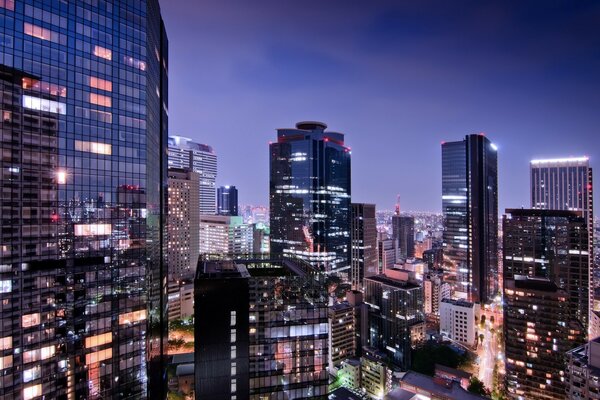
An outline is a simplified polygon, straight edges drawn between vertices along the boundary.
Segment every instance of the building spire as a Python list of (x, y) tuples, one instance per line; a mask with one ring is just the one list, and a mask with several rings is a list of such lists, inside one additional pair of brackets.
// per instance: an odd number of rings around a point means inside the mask
[(395, 215), (400, 215), (400, 196), (398, 193), (397, 198), (397, 199), (395, 207)]

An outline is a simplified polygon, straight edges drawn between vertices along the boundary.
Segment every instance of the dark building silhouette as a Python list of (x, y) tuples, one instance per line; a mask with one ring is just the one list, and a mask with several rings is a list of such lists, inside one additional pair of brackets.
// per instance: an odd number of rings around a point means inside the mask
[(374, 204), (352, 203), (351, 234), (352, 263), (351, 276), (351, 280), (352, 284), (355, 289), (362, 288), (363, 278), (367, 276), (378, 275), (377, 234), (377, 225)]
[(350, 201), (351, 188), (350, 163), (351, 158), (350, 149), (344, 143), (344, 134), (326, 131), (327, 125), (319, 122), (301, 122), (296, 125), (296, 129), (277, 129), (277, 142), (270, 143), (270, 243), (271, 253), (300, 258), (329, 273), (338, 274), (349, 279), (351, 262), (350, 221), (351, 216)]
[(394, 215), (392, 218), (392, 238), (397, 242), (398, 250), (398, 258), (405, 259), (415, 257), (414, 230), (414, 218), (410, 216)]
[(217, 214), (223, 215), (238, 216), (238, 192), (235, 186), (220, 186), (217, 190)]
[(195, 313), (203, 318), (195, 318), (195, 382), (196, 398), (213, 400), (237, 398), (242, 399), (279, 398), (323, 398), (327, 396), (328, 380), (328, 299), (324, 276), (305, 261), (283, 258), (270, 258), (241, 259), (206, 259), (199, 262), (195, 284)]
[(157, 0), (120, 2), (61, 2), (48, 0), (32, 2), (0, 1), (0, 19), (2, 23), (2, 57), (0, 61), (0, 162), (2, 194), (0, 198), (0, 399), (130, 399), (165, 398), (166, 392), (167, 297), (165, 263), (168, 99), (168, 43)]
[(482, 134), (467, 135), (463, 141), (442, 143), (442, 205), (445, 223), (443, 238), (444, 254), (450, 261), (444, 265), (447, 281), (452, 284), (454, 297), (465, 298), (475, 302), (488, 302), (498, 291), (498, 187), (497, 154), (495, 146)]

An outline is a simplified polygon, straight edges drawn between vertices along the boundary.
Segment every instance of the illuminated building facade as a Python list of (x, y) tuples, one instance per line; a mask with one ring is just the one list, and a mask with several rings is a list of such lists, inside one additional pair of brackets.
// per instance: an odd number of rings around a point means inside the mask
[(196, 399), (245, 399), (284, 398), (289, 399), (326, 398), (328, 385), (328, 297), (324, 275), (304, 261), (287, 258), (272, 259), (256, 257), (252, 259), (230, 259), (206, 260), (199, 263), (195, 285), (195, 313), (204, 317), (195, 319), (195, 376)]
[(164, 398), (166, 389), (165, 368), (166, 334), (166, 199), (167, 169), (166, 157), (168, 112), (167, 39), (157, 0), (117, 2), (103, 0), (74, 2), (56, 1), (6, 1), (0, 2), (1, 43), (0, 76), (1, 181), (0, 294), (0, 398), (13, 399), (131, 399)]
[[(588, 225), (589, 276), (593, 278), (593, 264), (594, 260), (593, 251), (594, 228), (593, 221), (593, 176), (588, 157), (573, 157), (569, 158), (545, 159), (531, 160), (530, 165), (531, 199), (531, 207), (538, 209), (558, 210), (581, 211)], [(589, 284), (589, 310), (593, 310), (594, 295), (593, 291), (594, 285)]]
[(356, 326), (355, 307), (346, 302), (335, 304), (329, 308), (329, 369), (332, 374), (335, 374), (336, 367), (340, 366), (341, 362), (348, 358), (353, 358), (356, 354)]
[(393, 240), (397, 241), (398, 250), (398, 254), (397, 258), (404, 259), (415, 257), (415, 248), (414, 237), (415, 233), (414, 228), (414, 217), (411, 216), (395, 215), (392, 218), (392, 236)]
[(568, 304), (572, 325), (577, 325), (576, 330), (581, 342), (586, 338), (588, 326), (589, 266), (589, 247), (587, 224), (580, 212), (572, 211), (525, 209), (508, 209), (503, 219), (504, 279), (512, 279), (517, 275), (549, 278), (568, 293), (569, 299)]
[(378, 275), (377, 236), (377, 225), (374, 204), (352, 203), (351, 226), (351, 267), (351, 278), (352, 286), (356, 289), (362, 288), (362, 283), (364, 276)]
[(235, 186), (222, 186), (217, 189), (217, 211), (219, 215), (225, 215), (238, 216), (238, 192)]
[(452, 284), (454, 297), (463, 298), (476, 302), (488, 302), (498, 291), (498, 189), (497, 154), (496, 147), (482, 134), (468, 135), (461, 141), (442, 143), (442, 204), (444, 219), (443, 245), (445, 259), (444, 266), (447, 281)]
[(201, 215), (199, 219), (200, 254), (244, 254), (253, 252), (254, 226), (243, 223), (243, 218), (235, 216), (213, 215)]
[(344, 135), (336, 132), (326, 131), (327, 125), (319, 122), (301, 122), (296, 125), (296, 129), (277, 129), (277, 142), (270, 143), (270, 241), (271, 253), (301, 258), (329, 273), (337, 274), (349, 279), (351, 264), (351, 211), (350, 204), (351, 186), (350, 163), (351, 159), (350, 150), (344, 143)]
[(172, 168), (168, 169), (168, 251), (169, 273), (171, 279), (179, 280), (184, 279), (193, 279), (198, 260), (199, 250), (199, 210), (197, 206), (199, 199), (199, 175), (191, 170)]
[(378, 274), (384, 273), (386, 269), (393, 267), (396, 261), (396, 247), (394, 240), (390, 239), (385, 232), (379, 232), (378, 235), (377, 247), (378, 261)]
[(216, 197), (217, 156), (214, 150), (211, 146), (194, 142), (189, 138), (178, 136), (169, 136), (168, 141), (168, 164), (169, 168), (190, 169), (200, 175), (199, 185), (200, 189), (199, 204), (200, 214), (207, 215), (213, 215), (217, 214)]
[(512, 278), (504, 280), (504, 326), (506, 369), (505, 381), (508, 397), (512, 399), (552, 400), (559, 399), (566, 399), (564, 378), (565, 364), (565, 353), (580, 343), (570, 332), (568, 301), (568, 294), (548, 278), (534, 278), (517, 275)]

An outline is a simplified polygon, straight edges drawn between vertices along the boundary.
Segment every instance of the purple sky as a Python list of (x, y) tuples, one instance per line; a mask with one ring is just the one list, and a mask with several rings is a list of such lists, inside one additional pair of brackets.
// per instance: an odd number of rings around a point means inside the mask
[(218, 154), (219, 184), (237, 185), (241, 203), (268, 204), (268, 142), (276, 137), (275, 128), (291, 127), (300, 120), (326, 121), (331, 130), (346, 133), (346, 143), (352, 147), (352, 201), (377, 203), (377, 207), (391, 209), (399, 192), (404, 210), (441, 211), (441, 141), (461, 140), (467, 133), (484, 132), (499, 148), (500, 208), (529, 206), (529, 159), (587, 154), (596, 168), (600, 157), (600, 1), (457, 1), (369, 1), (263, 0), (215, 1), (160, 0), (170, 42), (170, 132), (212, 145)]

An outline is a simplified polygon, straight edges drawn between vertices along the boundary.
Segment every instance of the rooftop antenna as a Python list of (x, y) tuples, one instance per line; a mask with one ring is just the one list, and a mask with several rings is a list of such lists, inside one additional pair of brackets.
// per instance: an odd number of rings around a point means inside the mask
[(397, 198), (397, 199), (395, 207), (395, 215), (400, 215), (400, 196), (398, 193)]

